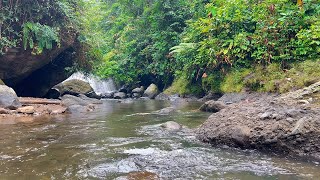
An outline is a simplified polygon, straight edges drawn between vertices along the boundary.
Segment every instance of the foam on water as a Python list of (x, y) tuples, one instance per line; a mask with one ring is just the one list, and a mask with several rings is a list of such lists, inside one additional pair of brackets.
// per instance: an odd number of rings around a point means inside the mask
[(116, 91), (116, 87), (114, 82), (112, 78), (106, 79), (101, 79), (96, 76), (89, 74), (87, 75), (81, 72), (77, 72), (72, 75), (66, 80), (65, 81), (76, 79), (82, 80), (89, 83), (96, 93), (99, 95)]

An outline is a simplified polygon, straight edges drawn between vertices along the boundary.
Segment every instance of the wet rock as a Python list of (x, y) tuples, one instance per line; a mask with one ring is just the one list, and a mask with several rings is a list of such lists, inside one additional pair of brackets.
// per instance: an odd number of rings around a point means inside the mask
[(55, 88), (51, 88), (45, 96), (46, 98), (53, 99), (58, 99), (61, 95), (61, 93), (59, 89)]
[(35, 110), (36, 109), (32, 106), (24, 106), (26, 107), (21, 107), (17, 109), (18, 114), (19, 113), (28, 114), (34, 114)]
[(123, 86), (117, 91), (119, 92), (126, 93), (124, 94), (128, 93), (128, 87), (127, 86)]
[(10, 114), (10, 111), (6, 109), (2, 108), (0, 108), (0, 114)]
[(177, 109), (173, 107), (166, 107), (168, 108), (164, 108), (158, 111), (155, 111), (154, 113), (162, 115), (167, 115), (172, 113), (177, 112)]
[(208, 92), (210, 93), (198, 100), (204, 102), (211, 100), (215, 100), (215, 101), (222, 97), (222, 94), (220, 93), (216, 93)]
[(145, 90), (144, 95), (145, 97), (149, 97), (150, 99), (154, 99), (159, 93), (158, 87), (154, 84), (152, 84)]
[(101, 95), (101, 98), (106, 99), (113, 99), (114, 97), (115, 92), (108, 92), (110, 93), (105, 93)]
[(90, 104), (102, 104), (102, 100), (101, 102), (99, 99), (87, 97), (86, 95), (80, 94), (78, 97)]
[(272, 117), (272, 112), (265, 112), (258, 117), (262, 120), (268, 119)]
[(161, 127), (167, 130), (172, 131), (176, 131), (182, 129), (182, 126), (176, 122), (173, 121), (169, 121), (161, 125)]
[(90, 98), (99, 99), (100, 100), (102, 98), (101, 95), (97, 95), (94, 91), (92, 91), (86, 94), (85, 95)]
[(133, 93), (132, 96), (134, 98), (140, 98), (141, 96), (141, 94), (139, 93)]
[(118, 92), (114, 94), (114, 99), (125, 99), (127, 97), (126, 93), (122, 92)]
[(94, 111), (95, 107), (94, 109), (94, 105), (89, 105), (85, 106), (79, 105), (72, 105), (68, 107), (67, 110), (69, 112), (73, 114), (84, 113)]
[(65, 95), (61, 98), (62, 100), (62, 104), (67, 107), (74, 105), (87, 106), (89, 103), (81, 98), (79, 97), (74, 96), (70, 95)]
[(207, 102), (200, 107), (200, 110), (203, 111), (207, 112), (211, 112), (215, 113), (218, 112), (226, 107), (227, 106), (223, 103), (224, 102), (211, 100)]
[(57, 107), (51, 107), (51, 109), (49, 110), (51, 110), (50, 114), (53, 115), (62, 114), (66, 112), (67, 111), (67, 107), (59, 106), (55, 106)]
[(19, 101), (17, 96), (15, 92), (12, 88), (9, 87), (4, 85), (0, 85), (0, 107), (10, 109), (16, 109), (21, 106), (21, 103)]
[(88, 95), (93, 94), (94, 90), (93, 89), (88, 82), (86, 82), (81, 80), (75, 79), (71, 79), (73, 80), (69, 80), (55, 86), (53, 89), (55, 89), (59, 91), (61, 96), (65, 94), (73, 95), (77, 95), (81, 94)]
[(145, 89), (144, 88), (144, 86), (139, 87), (141, 88), (136, 88), (132, 90), (132, 93), (144, 94), (143, 93)]
[(161, 93), (154, 98), (157, 100), (170, 100), (170, 98), (167, 94), (163, 93)]
[(0, 85), (5, 85), (5, 84), (0, 78)]
[(233, 147), (239, 147), (247, 149), (257, 149), (265, 151), (270, 151), (281, 154), (285, 153), (294, 156), (311, 156), (317, 158), (316, 154), (320, 154), (320, 143), (319, 139), (320, 135), (320, 108), (311, 106), (301, 105), (296, 103), (292, 104), (288, 104), (275, 101), (275, 96), (271, 95), (269, 96), (261, 95), (261, 97), (238, 102), (228, 105), (228, 108), (223, 109), (218, 112), (211, 115), (208, 119), (197, 131), (197, 136), (201, 141), (220, 146), (225, 145)]
[(231, 136), (234, 141), (239, 145), (242, 146), (248, 143), (250, 135), (250, 128), (249, 128), (245, 126), (237, 126), (237, 128), (236, 126), (232, 132)]

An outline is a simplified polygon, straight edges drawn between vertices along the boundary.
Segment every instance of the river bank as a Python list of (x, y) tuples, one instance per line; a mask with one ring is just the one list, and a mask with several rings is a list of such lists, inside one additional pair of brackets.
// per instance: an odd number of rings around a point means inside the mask
[[(291, 92), (283, 95), (265, 94), (249, 94), (239, 101), (233, 102), (229, 105), (225, 105), (222, 110), (211, 115), (205, 123), (201, 125), (197, 132), (197, 136), (199, 140), (209, 143), (214, 146), (224, 146), (237, 147), (245, 149), (257, 149), (261, 151), (281, 154), (293, 156), (307, 157), (315, 160), (320, 161), (320, 121), (319, 100), (315, 97), (319, 90), (319, 82), (311, 86), (295, 92)], [(228, 100), (223, 98), (218, 101), (225, 103), (232, 101), (233, 98)], [(239, 95), (234, 96), (239, 98)]]

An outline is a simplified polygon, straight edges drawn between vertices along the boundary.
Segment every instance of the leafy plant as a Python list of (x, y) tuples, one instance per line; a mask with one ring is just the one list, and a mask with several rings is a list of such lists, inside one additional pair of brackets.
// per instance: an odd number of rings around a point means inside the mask
[(59, 46), (60, 42), (59, 35), (58, 31), (60, 30), (57, 28), (53, 28), (46, 25), (42, 25), (39, 23), (34, 23), (28, 22), (23, 25), (23, 45), (25, 50), (29, 47), (32, 49), (34, 54), (40, 54), (42, 53), (44, 49), (52, 49), (54, 43), (55, 43)]

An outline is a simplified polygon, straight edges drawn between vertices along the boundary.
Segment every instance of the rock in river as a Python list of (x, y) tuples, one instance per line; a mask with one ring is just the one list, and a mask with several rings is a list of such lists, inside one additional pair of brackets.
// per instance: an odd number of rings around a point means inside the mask
[(92, 87), (91, 87), (89, 83), (81, 80), (76, 79), (72, 79), (65, 82), (61, 83), (57, 85), (52, 89), (54, 89), (59, 91), (61, 96), (65, 94), (76, 95), (82, 94), (87, 95), (92, 95), (92, 94), (94, 91)]
[(144, 95), (145, 97), (149, 97), (150, 99), (154, 99), (159, 93), (158, 87), (154, 84), (152, 84), (145, 90)]
[(226, 105), (224, 104), (226, 103), (219, 101), (211, 100), (209, 101), (208, 101), (200, 107), (201, 112), (202, 111), (209, 112), (214, 112), (212, 113), (218, 112), (223, 109), (224, 109)]
[(17, 96), (15, 92), (12, 88), (9, 87), (4, 85), (0, 85), (0, 107), (5, 108), (12, 109), (16, 109), (21, 106), (21, 103), (19, 101)]
[(297, 155), (313, 157), (320, 161), (320, 138), (320, 107), (307, 106), (298, 104), (294, 105), (276, 101), (277, 97), (272, 95), (266, 96), (261, 95), (260, 98), (245, 100), (232, 104), (216, 113), (212, 114), (208, 119), (197, 131), (197, 137), (201, 140), (209, 143), (213, 145), (223, 146), (224, 145), (249, 149), (256, 149), (278, 153), (283, 153), (295, 156)]
[(126, 93), (122, 92), (118, 92), (114, 94), (114, 98), (117, 99), (125, 99), (127, 97)]
[(167, 130), (172, 131), (176, 131), (182, 129), (182, 126), (176, 122), (173, 121), (169, 121), (161, 125), (161, 127)]

